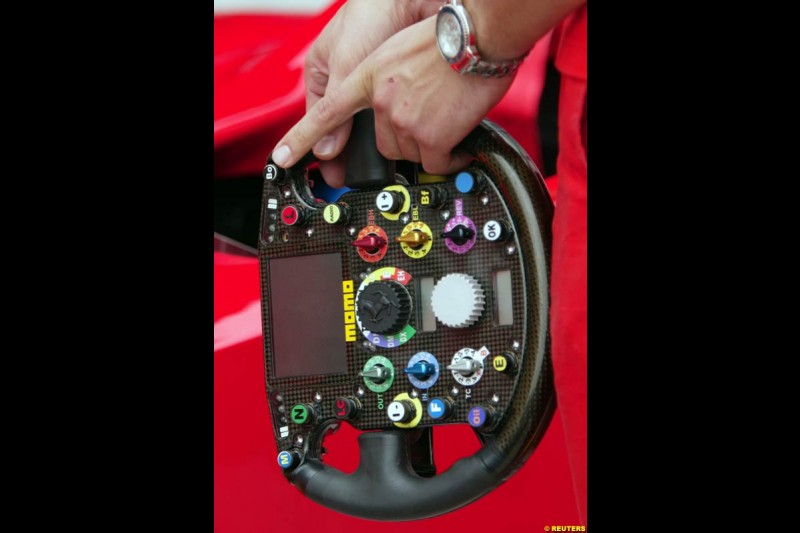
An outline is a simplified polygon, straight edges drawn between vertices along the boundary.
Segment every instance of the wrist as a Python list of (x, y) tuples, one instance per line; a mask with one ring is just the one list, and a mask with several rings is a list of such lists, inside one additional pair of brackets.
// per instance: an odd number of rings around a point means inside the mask
[(477, 38), (477, 44), (484, 58), (498, 61), (523, 56), (531, 50), (538, 40), (542, 37), (569, 13), (587, 1), (585, 0), (551, 0), (543, 1), (521, 0), (462, 0), (462, 3), (471, 15)]
[(531, 19), (525, 15), (524, 4), (529, 2), (504, 2), (507, 8), (498, 8), (495, 3), (482, 0), (462, 0), (462, 4), (469, 11), (476, 36), (476, 43), (483, 58), (488, 61), (505, 61), (525, 56), (534, 45), (539, 36), (533, 37), (530, 34)]

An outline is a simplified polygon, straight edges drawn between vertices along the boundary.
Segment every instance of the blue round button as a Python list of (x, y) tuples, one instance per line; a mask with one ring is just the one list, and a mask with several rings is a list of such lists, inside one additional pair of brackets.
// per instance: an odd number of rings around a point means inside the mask
[(483, 426), (486, 421), (486, 413), (482, 406), (473, 406), (469, 411), (467, 416), (469, 424), (474, 427), (479, 427)]
[(437, 419), (441, 418), (445, 415), (446, 411), (446, 405), (441, 399), (435, 398), (429, 402), (427, 409), (428, 413), (433, 419)]
[(292, 467), (293, 461), (293, 457), (291, 453), (287, 451), (282, 451), (278, 454), (278, 458), (277, 458), (279, 466), (284, 469), (288, 469)]
[(468, 172), (464, 171), (459, 173), (456, 177), (455, 182), (456, 189), (460, 192), (466, 194), (472, 192), (475, 186), (475, 179), (473, 175)]

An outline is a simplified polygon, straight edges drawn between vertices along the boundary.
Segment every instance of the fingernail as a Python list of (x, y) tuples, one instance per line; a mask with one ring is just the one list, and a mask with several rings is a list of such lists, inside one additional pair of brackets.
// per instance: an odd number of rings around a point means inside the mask
[(333, 135), (326, 135), (316, 144), (314, 148), (314, 152), (318, 155), (324, 156), (327, 155), (333, 151), (335, 147), (335, 139)]
[(275, 150), (272, 154), (272, 158), (274, 162), (278, 165), (285, 168), (289, 161), (291, 156), (291, 152), (290, 148), (286, 145), (282, 145)]

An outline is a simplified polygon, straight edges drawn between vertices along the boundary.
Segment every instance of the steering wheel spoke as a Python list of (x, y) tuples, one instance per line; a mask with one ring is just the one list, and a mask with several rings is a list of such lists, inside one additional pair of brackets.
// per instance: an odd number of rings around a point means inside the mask
[(412, 433), (408, 433), (409, 460), (413, 469), (419, 476), (424, 478), (436, 476), (436, 467), (434, 462), (433, 443), (433, 427), (424, 427)]

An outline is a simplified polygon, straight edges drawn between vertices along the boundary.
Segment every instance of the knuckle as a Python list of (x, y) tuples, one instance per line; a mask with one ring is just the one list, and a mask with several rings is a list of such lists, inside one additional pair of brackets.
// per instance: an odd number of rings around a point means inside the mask
[(382, 137), (378, 136), (376, 138), (376, 146), (378, 150), (385, 158), (390, 159), (399, 159), (399, 154), (397, 154), (395, 149), (392, 144), (387, 142)]
[(394, 130), (400, 133), (405, 133), (403, 134), (411, 133), (411, 125), (409, 121), (408, 114), (395, 111), (390, 114), (390, 122)]
[(335, 105), (335, 91), (327, 95), (319, 100), (313, 109), (315, 119), (319, 122), (326, 125), (330, 123), (334, 117)]
[(444, 174), (448, 172), (449, 167), (445, 160), (438, 159), (428, 159), (422, 161), (423, 168), (427, 173), (435, 175), (440, 174)]
[(418, 144), (423, 150), (434, 152), (440, 152), (441, 148), (437, 133), (429, 129), (424, 129), (417, 132), (416, 133), (415, 137)]

